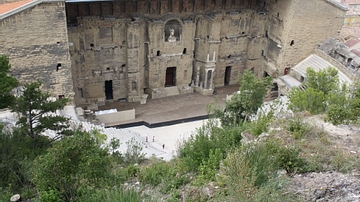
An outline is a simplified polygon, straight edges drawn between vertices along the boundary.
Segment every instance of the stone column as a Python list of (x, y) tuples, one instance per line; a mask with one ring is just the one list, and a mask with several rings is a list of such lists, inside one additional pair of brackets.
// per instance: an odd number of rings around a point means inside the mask
[(205, 78), (204, 85), (204, 89), (207, 89), (207, 81), (208, 77), (207, 79), (208, 75), (208, 70), (205, 70)]
[(214, 70), (211, 70), (211, 76), (210, 85), (209, 89), (212, 90), (213, 80), (214, 74)]
[(200, 66), (198, 66), (197, 71), (197, 73), (195, 85), (197, 87), (199, 87), (199, 78), (200, 70)]

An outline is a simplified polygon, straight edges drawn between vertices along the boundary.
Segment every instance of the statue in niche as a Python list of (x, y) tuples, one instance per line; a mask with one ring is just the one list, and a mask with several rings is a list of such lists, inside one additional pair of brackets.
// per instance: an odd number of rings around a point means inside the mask
[(170, 37), (169, 35), (168, 40), (170, 42), (176, 42), (176, 37), (174, 36), (175, 30), (172, 28), (169, 29), (170, 33)]

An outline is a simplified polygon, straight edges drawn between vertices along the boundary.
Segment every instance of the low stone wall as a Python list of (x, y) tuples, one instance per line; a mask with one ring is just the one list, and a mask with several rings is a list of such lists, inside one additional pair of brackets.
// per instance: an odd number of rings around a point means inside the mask
[(96, 117), (103, 123), (107, 126), (119, 124), (117, 123), (124, 121), (131, 120), (135, 119), (135, 109), (130, 109), (132, 110), (128, 110), (117, 112), (112, 113), (97, 115)]

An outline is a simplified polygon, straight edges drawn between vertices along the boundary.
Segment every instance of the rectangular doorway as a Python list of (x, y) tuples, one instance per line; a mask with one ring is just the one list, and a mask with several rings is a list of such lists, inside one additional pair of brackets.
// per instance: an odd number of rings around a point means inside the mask
[(109, 81), (105, 81), (105, 92), (106, 100), (110, 100), (113, 99), (113, 89), (112, 80), (107, 80)]
[(166, 74), (165, 87), (175, 86), (176, 84), (175, 79), (176, 81), (176, 67), (168, 67), (166, 70)]
[(227, 66), (225, 70), (224, 83), (225, 86), (230, 84), (231, 73), (231, 69), (232, 67), (231, 66)]

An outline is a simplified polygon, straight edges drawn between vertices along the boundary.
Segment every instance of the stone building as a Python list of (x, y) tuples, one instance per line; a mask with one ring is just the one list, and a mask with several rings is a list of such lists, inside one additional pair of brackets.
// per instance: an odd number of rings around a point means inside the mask
[(313, 52), (315, 47), (329, 37), (337, 36), (343, 22), (346, 8), (330, 0), (147, 0), (87, 1), (67, 0), (66, 2), (57, 0), (34, 0), (14, 10), (0, 14), (0, 53), (10, 56), (13, 71), (22, 81), (39, 78), (45, 81), (44, 86), (57, 96), (62, 95), (71, 96), (74, 91), (74, 103), (79, 106), (89, 106), (93, 109), (105, 104), (106, 100), (113, 101), (144, 102), (150, 98), (158, 98), (180, 94), (197, 92), (205, 95), (212, 94), (216, 87), (238, 83), (238, 76), (245, 70), (252, 70), (258, 77), (269, 76), (278, 77)]

